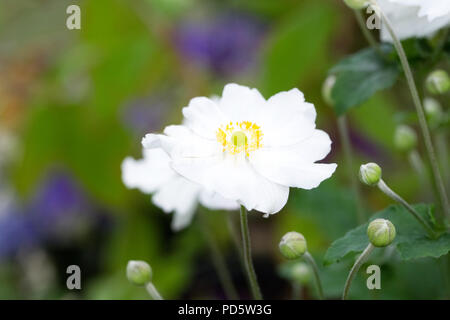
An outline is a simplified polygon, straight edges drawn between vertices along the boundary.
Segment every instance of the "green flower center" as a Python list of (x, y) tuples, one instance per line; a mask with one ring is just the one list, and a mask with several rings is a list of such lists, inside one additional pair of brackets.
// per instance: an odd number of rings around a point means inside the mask
[(244, 132), (240, 131), (237, 131), (232, 134), (231, 140), (234, 146), (238, 147), (245, 146), (247, 143), (247, 137)]

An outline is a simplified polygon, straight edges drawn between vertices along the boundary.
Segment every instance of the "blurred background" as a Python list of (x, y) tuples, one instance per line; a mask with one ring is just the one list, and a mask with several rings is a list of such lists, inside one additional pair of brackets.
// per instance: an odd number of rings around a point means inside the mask
[[(319, 263), (327, 298), (339, 298), (349, 269), (354, 260), (348, 259), (327, 267), (322, 267), (323, 256), (330, 243), (358, 224), (354, 198), (346, 171), (334, 112), (322, 99), (321, 88), (329, 69), (342, 58), (367, 46), (352, 12), (339, 0), (133, 0), (0, 0), (0, 299), (148, 299), (145, 290), (130, 284), (124, 275), (128, 259), (147, 260), (153, 268), (155, 285), (165, 298), (221, 299), (225, 296), (212, 263), (207, 241), (197, 217), (184, 231), (173, 232), (170, 227), (171, 215), (165, 214), (151, 203), (150, 196), (124, 188), (119, 165), (126, 156), (141, 157), (141, 139), (145, 133), (161, 131), (166, 125), (181, 121), (181, 109), (194, 96), (220, 94), (225, 84), (232, 82), (258, 88), (266, 98), (277, 92), (298, 87), (316, 107), (318, 127), (328, 132), (333, 140), (332, 152), (326, 160), (340, 164), (335, 175), (312, 191), (291, 189), (288, 205), (278, 214), (265, 220), (256, 212), (249, 215), (255, 266), (265, 298), (275, 299), (316, 298), (314, 284), (307, 270), (285, 263), (278, 251), (278, 242), (284, 233), (294, 230), (305, 234), (310, 251)], [(412, 174), (406, 156), (394, 150), (393, 139), (395, 127), (414, 110), (408, 95), (397, 89), (379, 93), (348, 115), (350, 135), (355, 153), (355, 174), (360, 163), (370, 161), (379, 162), (392, 188), (412, 202), (426, 201), (427, 195), (419, 194), (420, 180)], [(442, 297), (440, 268), (435, 260), (422, 259), (407, 263), (376, 256), (372, 259), (383, 265), (382, 290), (369, 291), (365, 286), (366, 274), (361, 271), (355, 282), (350, 297), (356, 299), (433, 299)], [(206, 222), (225, 257), (240, 297), (250, 298), (237, 250), (225, 224), (239, 218), (237, 212), (209, 212), (205, 210)], [(367, 214), (379, 211), (392, 202), (376, 190), (362, 187)], [(81, 7), (81, 30), (68, 30), (66, 9), (71, 3)], [(67, 290), (68, 265), (80, 265), (82, 290)], [(302, 277), (293, 277), (292, 267), (301, 273)], [(402, 80), (397, 86), (404, 89)]]

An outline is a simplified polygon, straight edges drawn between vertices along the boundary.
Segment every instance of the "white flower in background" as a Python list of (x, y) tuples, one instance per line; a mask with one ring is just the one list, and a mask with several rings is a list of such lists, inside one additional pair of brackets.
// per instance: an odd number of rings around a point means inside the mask
[(148, 194), (153, 194), (152, 200), (154, 204), (167, 213), (174, 212), (174, 217), (172, 221), (172, 230), (179, 230), (189, 225), (196, 210), (199, 201), (204, 206), (210, 209), (217, 210), (223, 209), (230, 210), (235, 210), (239, 207), (235, 201), (227, 200), (216, 194), (208, 192), (199, 185), (190, 181), (176, 173), (169, 165), (170, 159), (162, 149), (157, 148), (155, 149), (144, 149), (143, 152), (144, 157), (138, 161), (128, 156), (122, 163), (122, 179), (125, 185), (129, 188), (137, 188), (142, 192)]
[(290, 187), (309, 189), (315, 188), (324, 180), (330, 177), (336, 169), (336, 164), (314, 163), (325, 157), (331, 150), (331, 140), (325, 132), (315, 128), (316, 111), (313, 105), (306, 102), (302, 93), (296, 89), (276, 94), (266, 101), (257, 90), (234, 84), (229, 84), (225, 86), (221, 99), (212, 100), (205, 97), (198, 97), (191, 100), (188, 107), (183, 108), (184, 125), (166, 127), (163, 135), (147, 134), (143, 141), (144, 148), (162, 147), (170, 156), (172, 168), (183, 176), (202, 185), (206, 189), (216, 192), (226, 198), (235, 200), (250, 210), (255, 209), (266, 214), (274, 214), (283, 208), (287, 201)]
[[(380, 7), (391, 23), (394, 31), (400, 40), (415, 37), (419, 38), (431, 36), (440, 29), (446, 27), (450, 26), (450, 0), (377, 0)], [(385, 26), (382, 26), (381, 33), (381, 40), (391, 42), (391, 38)]]

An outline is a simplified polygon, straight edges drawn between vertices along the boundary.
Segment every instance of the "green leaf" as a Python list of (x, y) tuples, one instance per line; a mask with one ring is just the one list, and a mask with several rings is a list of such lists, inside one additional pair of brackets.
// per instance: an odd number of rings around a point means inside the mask
[[(401, 206), (397, 205), (393, 205), (375, 214), (370, 220), (381, 218), (388, 219), (396, 226), (397, 235), (393, 243), (403, 260), (407, 260), (428, 257), (437, 258), (450, 252), (450, 233), (446, 232), (436, 239), (429, 239), (426, 232), (421, 226), (411, 215), (408, 211)], [(325, 255), (324, 264), (328, 265), (337, 262), (351, 254), (362, 252), (369, 242), (366, 233), (368, 223), (367, 223), (350, 231), (341, 238), (333, 242)], [(413, 206), (422, 217), (433, 226), (432, 205), (419, 204)]]
[(381, 56), (375, 49), (371, 48), (365, 49), (343, 60), (330, 70), (330, 74), (336, 75), (336, 82), (332, 91), (332, 98), (335, 104), (334, 107), (337, 114), (342, 115), (350, 109), (360, 105), (367, 100), (378, 91), (392, 87), (395, 83), (401, 70), (399, 69), (397, 62), (388, 55), (392, 53), (392, 46), (386, 45), (380, 48), (386, 56)]
[(450, 249), (450, 233), (445, 233), (438, 238), (439, 239), (433, 240), (423, 236), (416, 239), (411, 239), (407, 242), (400, 243), (397, 245), (397, 249), (400, 253), (403, 259), (406, 260), (419, 258), (426, 257), (430, 257), (437, 258), (448, 253)]

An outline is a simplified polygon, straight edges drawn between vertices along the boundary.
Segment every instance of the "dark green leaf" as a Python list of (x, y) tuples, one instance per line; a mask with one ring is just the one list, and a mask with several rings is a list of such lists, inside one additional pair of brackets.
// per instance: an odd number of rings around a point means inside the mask
[(335, 110), (338, 115), (342, 115), (350, 109), (359, 105), (368, 99), (378, 91), (392, 87), (395, 83), (398, 77), (400, 70), (395, 60), (388, 57), (393, 49), (389, 46), (383, 46), (381, 49), (385, 56), (381, 56), (376, 50), (371, 48), (363, 50), (343, 60), (330, 70), (330, 74), (336, 75), (336, 82), (332, 92)]
[[(381, 218), (389, 219), (396, 226), (397, 235), (392, 245), (395, 246), (401, 257), (405, 260), (427, 257), (437, 258), (447, 253), (450, 249), (450, 233), (445, 233), (437, 239), (430, 239), (420, 224), (401, 206), (395, 205), (387, 208), (375, 214), (370, 220)], [(368, 238), (366, 234), (368, 223), (350, 231), (343, 237), (333, 242), (326, 254), (324, 260), (324, 264), (331, 264), (340, 260), (348, 255), (363, 251), (368, 244)], [(414, 206), (421, 216), (433, 226), (432, 207), (428, 205), (419, 204)]]

